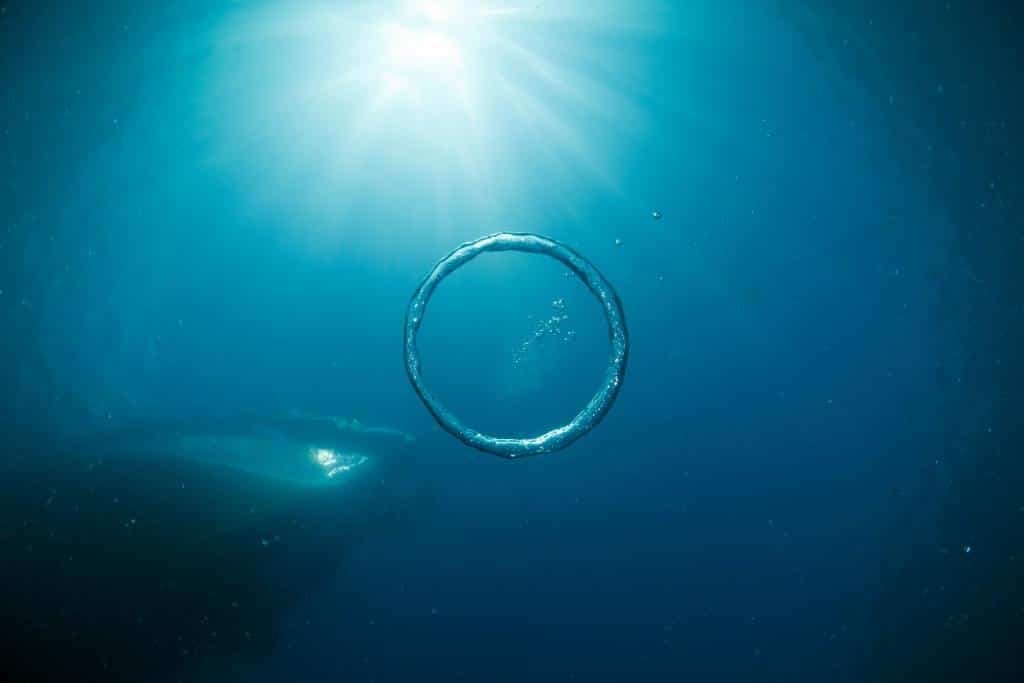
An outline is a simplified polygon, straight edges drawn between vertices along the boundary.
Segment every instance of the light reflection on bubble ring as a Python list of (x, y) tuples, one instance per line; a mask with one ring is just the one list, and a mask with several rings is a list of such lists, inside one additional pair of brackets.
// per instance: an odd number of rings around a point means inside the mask
[[(621, 302), (610, 282), (586, 259), (568, 246), (546, 237), (528, 233), (497, 233), (460, 245), (437, 263), (422, 281), (411, 298), (406, 314), (404, 334), (404, 355), (407, 374), (416, 392), (441, 427), (469, 446), (509, 459), (556, 451), (568, 446), (588, 432), (602, 420), (612, 406), (624, 380), (628, 354), (628, 332)], [(482, 252), (519, 251), (546, 255), (560, 261), (581, 279), (600, 304), (607, 320), (611, 347), (611, 354), (598, 391), (580, 412), (568, 423), (534, 437), (522, 438), (495, 437), (483, 434), (465, 425), (430, 393), (423, 382), (417, 345), (417, 337), (427, 305), (437, 286), (446, 277)]]

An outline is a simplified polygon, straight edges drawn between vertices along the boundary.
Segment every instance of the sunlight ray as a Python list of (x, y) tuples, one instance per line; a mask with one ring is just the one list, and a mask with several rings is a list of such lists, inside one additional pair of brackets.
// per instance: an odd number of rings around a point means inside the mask
[[(237, 165), (259, 192), (259, 201), (291, 205), (331, 220), (331, 231), (346, 230), (342, 215), (376, 206), (384, 188), (400, 187), (406, 200), (424, 203), (422, 227), (441, 230), (451, 214), (498, 221), (526, 194), (569, 213), (577, 185), (593, 184), (607, 192), (620, 192), (615, 160), (645, 125), (630, 80), (621, 76), (631, 65), (619, 63), (614, 41), (603, 40), (607, 36), (656, 30), (654, 2), (640, 2), (640, 11), (618, 1), (599, 7), (573, 2), (557, 5), (446, 1), (337, 4), (282, 3), (271, 9), (239, 10), (225, 27), (217, 48), (224, 74), (212, 84), (223, 166)], [(224, 106), (231, 101), (247, 101), (247, 107)], [(596, 71), (583, 68), (588, 64), (601, 64)]]

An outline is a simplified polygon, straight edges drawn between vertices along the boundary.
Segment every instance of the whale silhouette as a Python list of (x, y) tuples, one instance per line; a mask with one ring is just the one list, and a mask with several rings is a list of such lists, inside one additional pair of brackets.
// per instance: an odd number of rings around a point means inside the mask
[(71, 440), (55, 440), (39, 434), (10, 434), (4, 439), (0, 461), (0, 605), (0, 641), (7, 681), (140, 681), (196, 673), (216, 658), (270, 653), (282, 611), (333, 575), (348, 550), (361, 536), (404, 526), (428, 497), (405, 466), (415, 439), (395, 429), (365, 426), (353, 420), (290, 414), (140, 423)]

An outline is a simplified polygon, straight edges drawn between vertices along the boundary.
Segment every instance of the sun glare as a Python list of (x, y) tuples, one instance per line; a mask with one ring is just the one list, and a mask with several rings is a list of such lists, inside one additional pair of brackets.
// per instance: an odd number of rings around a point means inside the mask
[[(378, 43), (384, 49), (385, 58), (378, 68), (386, 72), (384, 81), (391, 82), (398, 78), (419, 97), (441, 85), (442, 89), (464, 88), (469, 84), (465, 81), (472, 76), (467, 70), (469, 60), (479, 56), (470, 54), (474, 49), (474, 36), (487, 28), (476, 23), (478, 13), (454, 2), (435, 1), (415, 2), (402, 6), (378, 26)], [(373, 55), (363, 54), (364, 63), (373, 63)]]
[(457, 3), (450, 1), (436, 0), (438, 1), (427, 1), (416, 3), (416, 8), (429, 20), (436, 23), (443, 23), (450, 20), (458, 9)]
[(286, 3), (247, 14), (222, 39), (223, 78), (216, 93), (223, 137), (232, 148), (217, 156), (238, 158), (246, 173), (264, 172), (262, 199), (279, 195), (307, 208), (320, 205), (320, 214), (331, 220), (386, 196), (437, 212), (450, 212), (454, 196), (461, 197), (460, 212), (471, 204), (495, 215), (527, 194), (545, 193), (563, 181), (594, 183), (612, 192), (617, 189), (615, 149), (626, 149), (643, 118), (630, 95), (637, 86), (637, 70), (615, 35), (629, 38), (653, 30), (640, 19), (655, 16), (638, 8), (656, 0), (609, 0), (608, 4), (566, 0), (555, 5), (498, 0), (429, 0), (388, 2), (368, 1), (345, 3)]
[(384, 39), (391, 64), (397, 70), (410, 72), (423, 71), (433, 74), (454, 75), (462, 65), (463, 57), (459, 48), (452, 39), (436, 31), (407, 29), (400, 26), (389, 26), (384, 29)]

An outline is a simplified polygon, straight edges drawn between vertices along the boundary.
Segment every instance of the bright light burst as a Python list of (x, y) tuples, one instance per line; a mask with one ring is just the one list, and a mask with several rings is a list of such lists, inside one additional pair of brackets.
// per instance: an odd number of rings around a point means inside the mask
[(218, 161), (250, 177), (253, 195), (306, 209), (316, 207), (324, 221), (360, 212), (371, 217), (387, 204), (418, 207), (418, 224), (488, 216), (502, 220), (505, 208), (518, 202), (568, 202), (564, 195), (582, 183), (604, 191), (617, 191), (619, 158), (643, 128), (644, 119), (634, 99), (644, 91), (643, 72), (628, 41), (657, 32), (660, 21), (654, 2), (605, 2), (515, 3), (511, 0), (476, 2), (453, 0), (407, 0), (399, 2), (277, 4), (232, 18), (219, 41), (210, 104), (219, 144)]
[(349, 471), (365, 463), (369, 459), (365, 456), (357, 454), (343, 454), (328, 448), (313, 448), (310, 452), (312, 457), (318, 465), (322, 467), (327, 477), (332, 479), (338, 475)]

